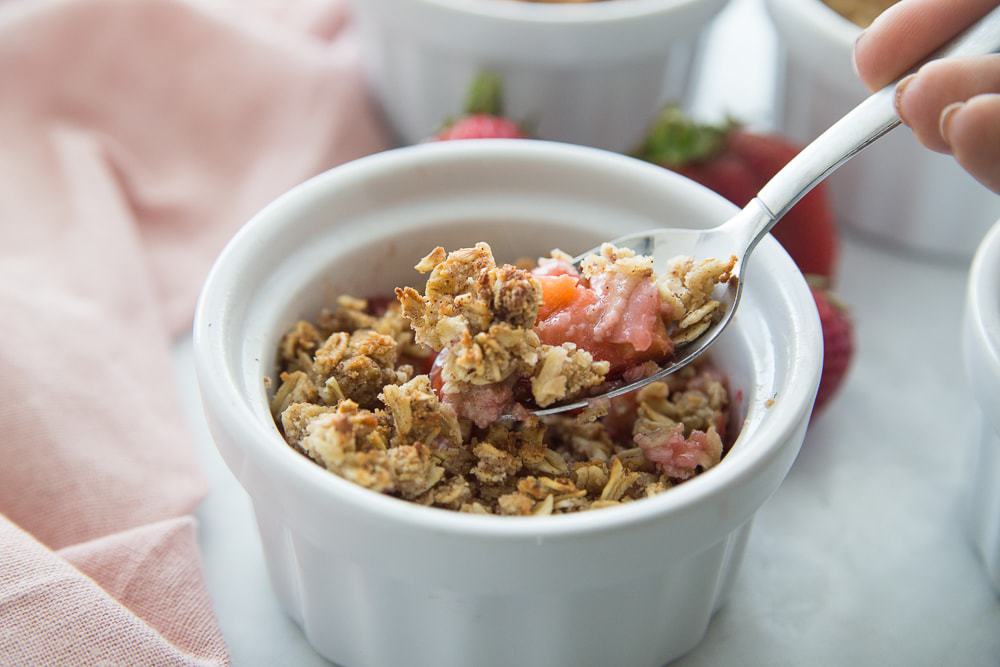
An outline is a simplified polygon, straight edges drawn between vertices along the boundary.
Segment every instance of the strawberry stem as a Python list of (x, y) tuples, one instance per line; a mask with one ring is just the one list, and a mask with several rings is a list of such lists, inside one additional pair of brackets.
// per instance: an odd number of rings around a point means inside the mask
[(464, 112), (469, 115), (478, 114), (484, 114), (498, 116), (503, 115), (502, 90), (502, 81), (499, 75), (491, 72), (480, 72), (472, 83), (468, 92)]
[(668, 106), (653, 123), (644, 141), (634, 153), (635, 157), (671, 168), (680, 168), (692, 163), (703, 162), (711, 159), (722, 151), (727, 136), (738, 124), (731, 120), (724, 125), (719, 126), (696, 123), (690, 119), (676, 106)]

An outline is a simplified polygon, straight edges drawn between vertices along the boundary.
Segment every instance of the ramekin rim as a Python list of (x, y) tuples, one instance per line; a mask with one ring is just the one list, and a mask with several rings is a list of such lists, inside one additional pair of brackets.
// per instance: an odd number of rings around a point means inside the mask
[[(481, 516), (422, 506), (371, 491), (329, 473), (285, 445), (271, 423), (266, 429), (235, 381), (223, 382), (229, 375), (229, 366), (213, 354), (213, 341), (222, 349), (218, 326), (213, 332), (210, 312), (218, 298), (217, 282), (225, 286), (233, 256), (254, 244), (251, 235), (256, 227), (272, 224), (291, 203), (327, 188), (334, 182), (362, 170), (375, 170), (404, 159), (420, 159), (421, 152), (454, 153), (471, 160), (496, 151), (522, 152), (524, 158), (551, 156), (605, 162), (604, 170), (617, 161), (624, 169), (645, 170), (661, 179), (682, 181), (697, 197), (722, 199), (717, 195), (682, 176), (626, 156), (583, 146), (531, 140), (479, 140), (410, 146), (367, 156), (319, 174), (283, 194), (251, 218), (232, 239), (213, 265), (198, 301), (194, 325), (194, 357), (203, 400), (214, 405), (222, 427), (247, 455), (267, 462), (269, 470), (311, 485), (318, 493), (331, 494), (383, 520), (449, 533), (501, 539), (556, 537), (608, 531), (650, 522), (669, 514), (678, 513), (709, 497), (744, 483), (776, 457), (809, 412), (820, 372), (822, 355), (807, 352), (810, 338), (821, 348), (819, 320), (806, 284), (792, 261), (772, 238), (756, 250), (772, 253), (789, 280), (782, 282), (782, 292), (801, 307), (790, 309), (796, 332), (794, 350), (800, 363), (793, 364), (784, 391), (788, 394), (768, 409), (768, 424), (756, 434), (769, 440), (741, 457), (738, 462), (718, 466), (659, 496), (617, 508), (547, 517), (505, 517)], [(233, 390), (239, 394), (239, 401), (234, 401)]]
[(407, 0), (421, 3), (435, 9), (491, 20), (499, 20), (523, 24), (560, 25), (589, 25), (640, 20), (677, 10), (690, 8), (700, 4), (713, 4), (722, 7), (729, 0), (616, 0), (609, 2), (575, 3), (571, 5), (539, 2), (518, 2), (514, 0)]

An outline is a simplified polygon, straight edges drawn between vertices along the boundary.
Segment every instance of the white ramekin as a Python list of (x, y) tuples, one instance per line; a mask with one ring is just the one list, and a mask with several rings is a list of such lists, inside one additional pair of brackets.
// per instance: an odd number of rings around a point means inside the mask
[[(1000, 217), (1000, 198), (970, 177), (950, 157), (922, 148), (908, 129), (900, 127), (846, 165), (830, 178), (830, 190), (838, 218), (857, 229), (898, 246), (947, 258), (968, 259), (993, 221)], [(853, 47), (861, 29), (826, 6), (821, 0), (765, 0), (786, 52), (783, 91), (783, 118), (776, 126), (800, 142), (811, 141), (869, 94), (853, 70)]]
[(976, 456), (972, 473), (971, 496), (968, 509), (972, 534), (987, 570), (996, 588), (1000, 592), (1000, 222), (997, 222), (978, 250), (970, 274), (963, 330), (963, 349), (966, 372), (982, 412), (976, 431)]
[(518, 2), (514, 0), (355, 0), (354, 5), (360, 26), (365, 64), (370, 82), (391, 124), (405, 143), (416, 143), (435, 133), (445, 119), (461, 113), (468, 87), (480, 70), (498, 73), (503, 81), (506, 112), (513, 118), (528, 122), (539, 138), (582, 144), (620, 151), (633, 149), (665, 101), (683, 102), (700, 33), (728, 0), (618, 0), (577, 5)]
[(206, 413), (219, 450), (252, 499), (273, 588), (318, 652), (341, 665), (625, 665), (658, 666), (692, 648), (704, 635), (712, 613), (720, 606), (741, 559), (752, 516), (780, 484), (800, 448), (818, 382), (822, 355), (819, 322), (809, 291), (788, 255), (770, 238), (756, 250), (740, 313), (713, 353), (738, 393), (736, 409), (745, 420), (738, 442), (719, 466), (665, 494), (621, 507), (561, 516), (519, 518), (469, 515), (420, 506), (368, 491), (324, 470), (286, 446), (271, 420), (263, 377), (274, 375), (275, 349), (282, 334), (297, 318), (312, 316), (338, 294), (379, 295), (398, 285), (420, 285), (413, 262), (438, 243), (452, 248), (487, 239), (501, 260), (536, 255), (558, 245), (573, 253), (623, 233), (662, 224), (711, 225), (736, 210), (717, 195), (663, 169), (604, 151), (555, 143), (512, 140), (430, 144), (382, 153), (336, 168), (305, 183), (268, 206), (239, 232), (216, 262), (202, 293), (195, 325), (195, 360)]

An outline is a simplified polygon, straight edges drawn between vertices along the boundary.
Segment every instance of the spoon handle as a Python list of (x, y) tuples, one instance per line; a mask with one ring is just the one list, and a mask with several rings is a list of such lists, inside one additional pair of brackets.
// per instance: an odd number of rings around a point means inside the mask
[[(901, 78), (873, 94), (807, 146), (764, 186), (754, 201), (766, 209), (766, 215), (754, 217), (758, 227), (752, 237), (751, 248), (803, 197), (841, 165), (901, 123), (895, 107), (896, 88)], [(929, 59), (984, 55), (1000, 52), (1000, 7), (996, 7)]]

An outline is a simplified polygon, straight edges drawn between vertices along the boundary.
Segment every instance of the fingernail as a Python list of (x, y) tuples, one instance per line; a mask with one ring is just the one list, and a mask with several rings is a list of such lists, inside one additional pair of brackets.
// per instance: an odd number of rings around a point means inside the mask
[(902, 79), (897, 86), (895, 90), (895, 96), (894, 103), (896, 111), (903, 123), (909, 125), (902, 111), (902, 106), (901, 102), (906, 90), (915, 78), (917, 74), (910, 74)]
[(939, 131), (940, 135), (947, 145), (952, 145), (949, 136), (951, 123), (956, 113), (965, 106), (965, 102), (955, 102), (945, 107), (941, 114), (939, 122)]
[(855, 41), (854, 46), (852, 53), (852, 66), (857, 77), (860, 78), (860, 71), (857, 62), (857, 53), (858, 47), (866, 33), (867, 32), (863, 30), (858, 36)]

